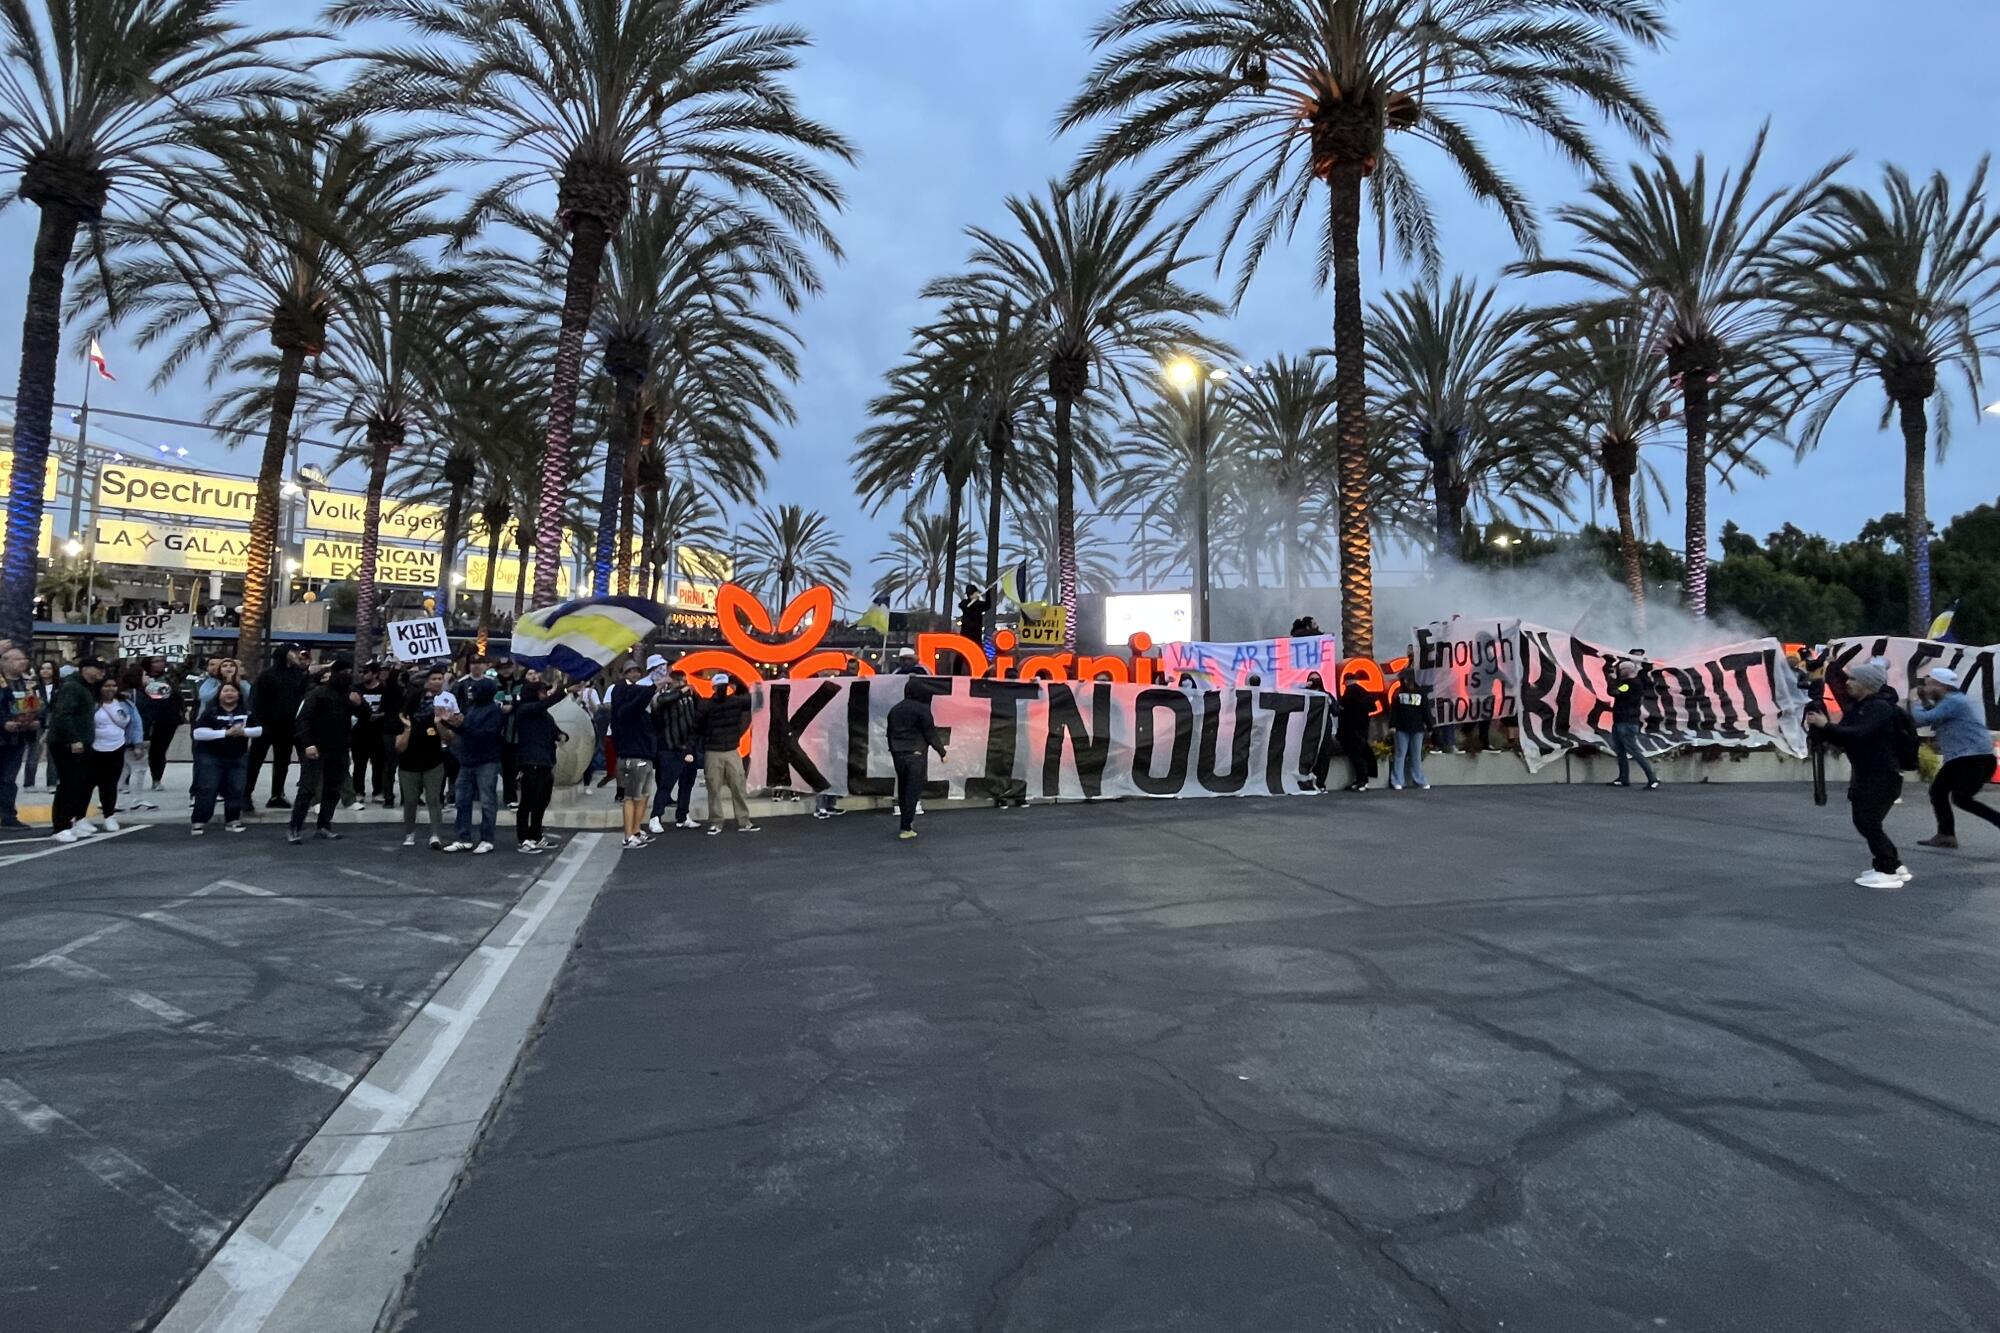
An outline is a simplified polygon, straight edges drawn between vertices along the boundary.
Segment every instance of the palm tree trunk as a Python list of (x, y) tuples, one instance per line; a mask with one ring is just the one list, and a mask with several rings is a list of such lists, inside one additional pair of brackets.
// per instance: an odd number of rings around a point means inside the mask
[(1626, 584), (1634, 605), (1638, 626), (1643, 631), (1645, 627), (1646, 602), (1644, 573), (1632, 506), (1632, 477), (1621, 473), (1614, 473), (1610, 479), (1613, 502), (1618, 522), (1621, 554)]
[(636, 438), (623, 459), (623, 489), (618, 512), (617, 553), (617, 590), (621, 595), (631, 591), (632, 569), (632, 538), (635, 526), (640, 455), (647, 442), (642, 438)]
[[(513, 614), (517, 619), (526, 608), (525, 603), (528, 581), (527, 576), (529, 563), (537, 544), (535, 537), (524, 526), (517, 526), (517, 573), (513, 599)], [(541, 584), (538, 566), (536, 584)], [(552, 594), (550, 602), (541, 604), (552, 605), (554, 599)]]
[(357, 612), (354, 657), (357, 664), (369, 660), (374, 648), (374, 616), (377, 597), (377, 569), (381, 505), (390, 459), (401, 431), (386, 425), (372, 425), (369, 429), (370, 468), (364, 508), (364, 523), (357, 580)]
[(1373, 657), (1372, 554), (1368, 501), (1369, 479), (1366, 404), (1365, 336), (1362, 307), (1359, 240), (1363, 167), (1359, 159), (1334, 162), (1329, 172), (1335, 308), (1334, 329), (1336, 413), (1337, 518), (1342, 598), (1341, 650), (1348, 657)]
[(982, 637), (991, 634), (997, 623), (997, 602), (1002, 530), (1003, 496), (1006, 457), (1010, 442), (1011, 426), (1003, 420), (996, 423), (989, 434), (988, 443), (989, 460), (988, 535), (986, 563), (986, 598), (989, 608), (981, 627)]
[(1456, 561), (1459, 556), (1464, 519), (1463, 510), (1455, 504), (1451, 486), (1441, 471), (1434, 466), (1434, 472), (1438, 477), (1434, 485), (1435, 499), (1434, 527), (1438, 556)]
[(1077, 585), (1078, 581), (1074, 500), (1074, 448), (1072, 422), (1073, 398), (1068, 394), (1059, 394), (1056, 401), (1055, 430), (1057, 449), (1057, 515), (1059, 599), (1065, 613), (1064, 646), (1067, 651), (1074, 651), (1076, 646)]
[(26, 648), (31, 640), (46, 469), (51, 434), (61, 334), (60, 311), (65, 273), (80, 224), (67, 209), (42, 206), (30, 272), (21, 344), (22, 358), (17, 387), (12, 473), (7, 501), (4, 556), (0, 558), (0, 639), (10, 639)]
[(453, 579), (454, 553), (459, 539), (463, 505), (463, 488), (453, 486), (449, 494), (441, 542), (439, 595), (443, 614), (449, 627), (455, 606)]
[(649, 600), (659, 600), (655, 596), (658, 573), (658, 562), (655, 558), (655, 541), (657, 522), (657, 507), (650, 504), (644, 508), (642, 519), (641, 549), (645, 560), (645, 575), (643, 596)]
[(944, 606), (939, 609), (941, 614), (950, 607), (951, 594), (958, 590), (958, 561), (957, 535), (962, 511), (965, 482), (962, 478), (951, 483), (948, 489), (948, 541), (944, 579)]
[(604, 467), (604, 487), (594, 554), (593, 595), (602, 596), (610, 592), (613, 563), (622, 563), (623, 557), (616, 547), (617, 538), (622, 535), (621, 506), (629, 503), (630, 490), (626, 483), (627, 459), (632, 452), (638, 426), (638, 383), (626, 376), (614, 376), (616, 403)]
[(1295, 606), (1298, 593), (1302, 586), (1301, 555), (1299, 533), (1301, 525), (1302, 494), (1297, 486), (1287, 485), (1285, 489), (1285, 585), (1290, 600)]
[(272, 412), (259, 465), (257, 494), (253, 513), (245, 572), (237, 655), (247, 668), (259, 659), (265, 633), (278, 528), (281, 491), (292, 420), (294, 414), (305, 356), (303, 347), (282, 348), (272, 405)]
[(476, 652), (481, 656), (485, 655), (488, 644), (498, 552), (501, 538), (500, 531), (506, 525), (502, 522), (488, 525), (488, 557), (485, 571), (476, 636)]
[(1931, 622), (1932, 587), (1926, 477), (1927, 408), (1923, 397), (1907, 396), (1897, 403), (1905, 447), (1904, 510), (1906, 529), (1905, 547), (1907, 568), (1908, 630), (1913, 637), (1927, 637)]
[(563, 501), (569, 486), (569, 462), (586, 333), (610, 233), (605, 219), (585, 209), (573, 215), (570, 256), (556, 351), (548, 421), (538, 497), (535, 590), (538, 604), (553, 605), (557, 600)]
[(1710, 412), (1710, 389), (1706, 369), (1697, 366), (1682, 373), (1682, 388), (1686, 441), (1686, 502), (1684, 598), (1688, 612), (1701, 619), (1707, 616), (1708, 539), (1707, 534), (1707, 495), (1708, 435)]

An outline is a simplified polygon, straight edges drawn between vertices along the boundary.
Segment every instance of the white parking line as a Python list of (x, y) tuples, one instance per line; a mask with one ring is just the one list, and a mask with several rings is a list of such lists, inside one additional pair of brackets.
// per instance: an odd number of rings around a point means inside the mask
[(219, 881), (223, 887), (251, 895), (347, 920), (354, 923), (447, 945), (465, 947), (469, 942), (450, 935), (377, 919), (336, 907), (233, 881)]
[(109, 975), (63, 954), (49, 957), (43, 965), (46, 969), (75, 979), (101, 983), (113, 995), (173, 1025), (194, 1024), (196, 1020), (194, 1015), (151, 993), (117, 985)]
[[(46, 840), (37, 840), (37, 850), (0, 856), (0, 869), (45, 857), (85, 848), (140, 831), (145, 825), (122, 826), (116, 831), (102, 832), (74, 843), (64, 844)], [(30, 881), (0, 890), (0, 894), (20, 892), (45, 885)]]
[(427, 887), (346, 867), (337, 867), (339, 873), (377, 885), (461, 903), (491, 911), (498, 911), (504, 905), (492, 900), (447, 893)]
[(204, 1254), (220, 1241), (229, 1228), (222, 1220), (207, 1212), (198, 1203), (156, 1176), (130, 1156), (96, 1138), (89, 1131), (47, 1105), (12, 1080), (0, 1079), (0, 1106), (34, 1134), (55, 1136), (64, 1141), (66, 1155), (108, 1186), (144, 1205), (158, 1220)]

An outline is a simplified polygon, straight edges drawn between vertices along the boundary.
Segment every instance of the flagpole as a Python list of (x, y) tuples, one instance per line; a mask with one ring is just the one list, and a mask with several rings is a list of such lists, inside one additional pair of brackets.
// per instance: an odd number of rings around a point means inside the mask
[(76, 441), (76, 456), (73, 474), (69, 522), (69, 539), (82, 542), (84, 538), (81, 523), (81, 508), (86, 476), (87, 436), (94, 365), (86, 354), (86, 371)]

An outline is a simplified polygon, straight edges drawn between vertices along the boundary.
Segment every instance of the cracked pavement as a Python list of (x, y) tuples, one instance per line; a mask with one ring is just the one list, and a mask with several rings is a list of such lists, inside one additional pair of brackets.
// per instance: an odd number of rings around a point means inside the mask
[(1914, 799), (1891, 822), (1919, 877), (1900, 895), (1854, 888), (1863, 859), (1841, 803), (1815, 810), (1804, 787), (1684, 787), (1651, 794), (1578, 787), (1483, 788), (1316, 799), (1113, 803), (927, 815), (918, 842), (898, 844), (885, 817), (780, 821), (758, 838), (680, 836), (625, 859), (598, 902), (508, 1093), (418, 1266), (396, 1327), (406, 1333), (458, 1330), (1567, 1330), (1944, 1331), (2000, 1326), (2000, 845), (1924, 856), (1927, 809)]

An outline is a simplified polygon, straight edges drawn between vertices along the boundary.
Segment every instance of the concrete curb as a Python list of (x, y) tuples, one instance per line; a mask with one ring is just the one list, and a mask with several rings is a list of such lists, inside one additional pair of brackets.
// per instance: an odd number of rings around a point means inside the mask
[(158, 1326), (157, 1333), (373, 1333), (398, 1300), (417, 1252), (442, 1213), (535, 1025), (595, 898), (619, 859), (616, 840), (589, 833), (578, 837), (460, 966), (363, 1079), (354, 1086), (291, 1165), (223, 1244)]

